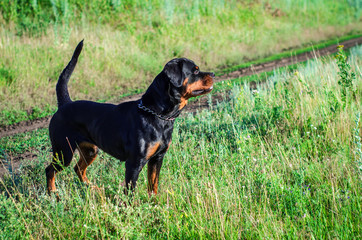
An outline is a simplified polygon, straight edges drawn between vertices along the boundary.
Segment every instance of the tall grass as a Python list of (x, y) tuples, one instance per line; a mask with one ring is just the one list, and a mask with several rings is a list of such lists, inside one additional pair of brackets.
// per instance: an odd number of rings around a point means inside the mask
[[(133, 202), (127, 207), (119, 203), (128, 200), (123, 196), (121, 183), (124, 178), (124, 165), (104, 154), (89, 168), (90, 179), (104, 189), (100, 192), (94, 192), (81, 185), (70, 167), (59, 174), (56, 182), (61, 198), (60, 203), (45, 194), (44, 164), (50, 161), (49, 145), (44, 149), (40, 149), (46, 140), (46, 131), (37, 132), (35, 136), (23, 135), (18, 141), (16, 136), (1, 140), (1, 146), (10, 152), (33, 147), (37, 149), (38, 158), (23, 165), (20, 174), (1, 180), (0, 213), (1, 238), (92, 238), (134, 238), (157, 239), (171, 238), (184, 239), (200, 238), (219, 239), (306, 239), (356, 239), (361, 238), (361, 181), (356, 163), (359, 157), (358, 152), (361, 126), (355, 120), (356, 114), (361, 111), (361, 99), (362, 93), (361, 76), (362, 56), (360, 47), (353, 50), (349, 62), (357, 77), (353, 83), (356, 87), (356, 98), (345, 108), (342, 89), (338, 82), (338, 67), (334, 59), (324, 59), (311, 61), (294, 72), (277, 72), (257, 89), (251, 91), (247, 85), (235, 85), (232, 91), (225, 94), (225, 101), (196, 115), (191, 114), (177, 120), (170, 149), (165, 158), (161, 174), (159, 196), (147, 198), (146, 171), (142, 171)], [(28, 139), (20, 144), (21, 139)]]
[(359, 175), (361, 181), (362, 179), (362, 147), (360, 129), (360, 122), (361, 114), (359, 111), (356, 115), (354, 133), (353, 131), (354, 137), (355, 151), (355, 155), (357, 170), (357, 171)]
[(56, 103), (54, 87), (59, 74), (69, 60), (75, 46), (81, 39), (85, 39), (85, 47), (69, 87), (73, 99), (87, 99), (103, 101), (117, 101), (121, 95), (132, 92), (139, 92), (145, 89), (168, 60), (177, 57), (187, 57), (193, 60), (205, 70), (216, 70), (279, 52), (286, 49), (341, 36), (348, 33), (362, 31), (361, 23), (352, 15), (358, 10), (344, 0), (331, 2), (326, 0), (315, 1), (306, 8), (287, 8), (287, 1), (241, 1), (228, 0), (166, 1), (162, 0), (142, 1), (107, 1), (93, 0), (89, 1), (67, 0), (32, 1), (26, 0), (11, 1), (7, 0), (0, 0), (0, 125), (6, 125), (23, 120), (49, 115), (55, 110)]

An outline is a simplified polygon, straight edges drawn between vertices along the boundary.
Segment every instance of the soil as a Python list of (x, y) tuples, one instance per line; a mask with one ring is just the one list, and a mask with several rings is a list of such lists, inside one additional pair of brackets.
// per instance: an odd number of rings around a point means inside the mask
[[(337, 45), (332, 45), (325, 48), (318, 50), (304, 53), (294, 56), (268, 62), (251, 66), (252, 67), (243, 68), (215, 78), (215, 82), (247, 76), (264, 72), (270, 71), (274, 69), (305, 61), (313, 58), (328, 55), (337, 52)], [(48, 126), (51, 116), (48, 117), (34, 120), (20, 122), (16, 124), (3, 127), (0, 128), (0, 138), (26, 132), (32, 131), (41, 128), (45, 128)], [(4, 175), (9, 170), (6, 168), (13, 169), (17, 169), (21, 160), (23, 159), (36, 158), (36, 154), (30, 152), (26, 152), (16, 156), (7, 156), (8, 159), (0, 160), (0, 177)], [(190, 102), (185, 109), (183, 114), (188, 113), (195, 113), (197, 110), (209, 107), (208, 97), (204, 96), (195, 101)], [(345, 50), (353, 47), (362, 44), (362, 37), (352, 39), (339, 43), (344, 46)], [(118, 103), (136, 100), (141, 98), (142, 94), (134, 95), (122, 98)], [(216, 104), (217, 102), (222, 100), (221, 94), (216, 93), (212, 95), (212, 104)], [(256, 88), (256, 82), (252, 82), (249, 87)], [(2, 167), (3, 163), (8, 167)]]

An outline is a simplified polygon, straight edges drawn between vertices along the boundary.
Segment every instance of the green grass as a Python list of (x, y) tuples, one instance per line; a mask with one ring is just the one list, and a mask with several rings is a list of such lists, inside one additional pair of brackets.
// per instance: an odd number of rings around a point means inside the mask
[(102, 101), (117, 101), (121, 96), (146, 89), (155, 76), (160, 72), (167, 61), (175, 57), (187, 57), (194, 60), (203, 70), (220, 72), (226, 68), (287, 51), (287, 56), (291, 48), (310, 47), (310, 43), (316, 43), (342, 37), (348, 34), (360, 34), (362, 29), (360, 22), (361, 7), (357, 1), (337, 1), (319, 0), (309, 1), (299, 0), (292, 3), (288, 0), (258, 1), (242, 1), (226, 0), (208, 1), (204, 0), (192, 1), (165, 1), (161, 0), (143, 1), (99, 1), (60, 0), (40, 1), (20, 0), (16, 1), (0, 0), (0, 125), (6, 125), (25, 120), (52, 114), (56, 110), (55, 85), (59, 74), (70, 59), (73, 49), (81, 39), (85, 39), (85, 46), (78, 65), (69, 85), (72, 98)]
[(124, 165), (102, 152), (99, 158), (89, 169), (90, 180), (105, 188), (100, 194), (81, 185), (71, 167), (58, 174), (56, 183), (61, 197), (60, 203), (45, 194), (44, 168), (50, 161), (49, 144), (45, 144), (47, 137), (46, 130), (0, 139), (0, 147), (10, 154), (34, 147), (38, 157), (30, 161), (24, 161), (21, 174), (1, 180), (0, 210), (1, 239), (27, 238), (39, 239), (48, 238), (82, 239), (87, 238), (163, 239), (167, 238), (188, 239), (310, 239), (358, 239), (362, 236), (360, 150), (361, 127), (356, 116), (361, 113), (362, 79), (362, 47), (351, 49), (348, 61), (356, 77), (353, 81), (357, 97), (348, 101), (343, 101), (343, 90), (339, 83), (339, 69), (334, 58), (323, 58), (300, 65), (293, 71), (277, 70), (268, 77), (266, 84), (252, 92), (247, 85), (234, 84), (230, 91), (225, 92), (225, 101), (195, 115), (188, 115), (176, 121), (172, 144), (165, 158), (161, 174), (159, 195), (148, 199), (145, 169), (141, 173), (133, 203), (126, 208), (118, 204), (125, 200), (121, 183), (124, 179)]

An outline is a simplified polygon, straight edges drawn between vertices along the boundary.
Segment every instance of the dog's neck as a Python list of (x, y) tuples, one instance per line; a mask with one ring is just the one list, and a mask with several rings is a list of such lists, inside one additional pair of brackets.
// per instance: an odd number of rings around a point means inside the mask
[(142, 97), (142, 104), (147, 108), (151, 110), (157, 114), (162, 116), (165, 118), (174, 118), (178, 117), (181, 112), (180, 103), (181, 105), (181, 96), (179, 92), (173, 87), (169, 81), (165, 80), (165, 75), (162, 71), (155, 79)]

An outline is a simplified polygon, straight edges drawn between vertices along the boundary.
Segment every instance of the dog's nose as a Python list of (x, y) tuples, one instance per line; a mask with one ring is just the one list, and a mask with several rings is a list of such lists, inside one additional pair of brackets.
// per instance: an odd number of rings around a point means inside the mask
[(215, 76), (216, 75), (212, 72), (211, 71), (210, 75), (213, 79)]

